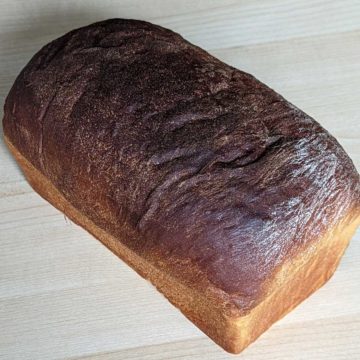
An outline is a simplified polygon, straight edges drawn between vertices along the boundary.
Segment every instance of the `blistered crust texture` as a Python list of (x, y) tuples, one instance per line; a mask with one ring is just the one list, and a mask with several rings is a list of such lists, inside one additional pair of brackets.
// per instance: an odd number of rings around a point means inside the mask
[(98, 226), (124, 242), (131, 250), (195, 289), (202, 290), (211, 287), (225, 302), (245, 314), (265, 297), (271, 279), (281, 266), (313, 243), (351, 211), (356, 217), (359, 213), (360, 201), (359, 176), (350, 159), (335, 139), (315, 121), (252, 76), (225, 64), (171, 31), (142, 21), (112, 19), (75, 30), (48, 44), (35, 55), (16, 80), (5, 104), (4, 132), (15, 147), (56, 186), (70, 203)]

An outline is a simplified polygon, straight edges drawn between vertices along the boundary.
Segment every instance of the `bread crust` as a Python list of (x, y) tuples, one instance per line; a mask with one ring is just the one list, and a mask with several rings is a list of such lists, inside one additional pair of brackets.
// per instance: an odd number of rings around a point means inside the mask
[(239, 352), (276, 321), (319, 287), (331, 276), (359, 220), (360, 196), (359, 176), (352, 162), (335, 139), (315, 121), (252, 76), (223, 63), (169, 30), (141, 21), (112, 19), (75, 30), (52, 42), (39, 51), (19, 75), (6, 100), (3, 124), (7, 143), (34, 189), (73, 220), (90, 232), (153, 284), (193, 322), (229, 352)]

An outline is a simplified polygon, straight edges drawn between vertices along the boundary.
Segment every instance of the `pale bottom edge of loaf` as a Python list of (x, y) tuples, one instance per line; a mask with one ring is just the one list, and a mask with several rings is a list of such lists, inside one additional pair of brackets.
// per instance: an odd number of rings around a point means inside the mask
[(23, 156), (5, 136), (5, 141), (21, 168), (29, 183), (38, 193), (72, 220), (92, 234), (143, 277), (151, 281), (156, 288), (166, 296), (170, 302), (180, 309), (186, 316), (206, 334), (227, 351), (233, 353), (239, 353), (257, 338), (275, 322), (285, 315), (325, 283), (333, 274), (359, 222), (359, 218), (350, 212), (341, 222), (295, 258), (283, 265), (274, 278), (267, 297), (244, 316), (229, 316), (219, 313), (222, 306), (216, 306), (204, 296), (182, 284), (177, 280), (161, 271), (126, 247), (118, 240), (97, 226), (69, 203), (50, 181)]

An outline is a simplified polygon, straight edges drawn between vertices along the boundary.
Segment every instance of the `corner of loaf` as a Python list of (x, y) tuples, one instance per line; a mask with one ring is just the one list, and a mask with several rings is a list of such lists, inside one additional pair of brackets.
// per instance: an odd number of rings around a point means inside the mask
[(113, 19), (74, 30), (48, 44), (35, 55), (17, 78), (6, 100), (3, 124), (6, 143), (35, 191), (98, 239), (142, 276), (150, 281), (199, 328), (227, 351), (238, 354), (274, 323), (326, 282), (334, 272), (347, 245), (359, 222), (360, 196), (359, 176), (351, 160), (337, 141), (313, 119), (255, 78), (222, 62), (170, 30), (141, 21)]
[[(359, 213), (353, 210), (335, 227), (322, 236), (316, 246), (305, 249), (294, 258), (283, 265), (274, 276), (265, 294), (256, 300), (257, 304), (244, 313), (234, 311), (230, 312), (223, 308), (224, 321), (213, 321), (211, 316), (206, 317), (208, 323), (190, 316), (191, 320), (228, 352), (237, 354), (243, 350), (271, 326), (327, 282), (336, 270), (341, 258), (360, 222)], [(209, 304), (209, 313), (213, 313), (214, 309)]]

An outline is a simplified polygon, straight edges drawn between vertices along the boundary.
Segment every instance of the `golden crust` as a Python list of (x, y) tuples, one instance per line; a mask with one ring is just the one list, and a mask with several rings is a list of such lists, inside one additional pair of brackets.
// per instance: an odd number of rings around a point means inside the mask
[(257, 305), (244, 315), (229, 311), (222, 296), (211, 296), (188, 287), (172, 277), (166, 272), (159, 269), (127, 247), (121, 242), (96, 225), (66, 200), (56, 187), (19, 152), (15, 146), (5, 136), (5, 141), (24, 173), (31, 186), (44, 198), (61, 211), (73, 221), (80, 225), (99, 240), (143, 277), (151, 281), (156, 288), (161, 292), (193, 322), (204, 332), (227, 351), (233, 353), (239, 353), (251, 343), (275, 322), (294, 308), (317, 289), (327, 282), (334, 272), (360, 220), (357, 209), (348, 213), (337, 226), (329, 230), (294, 258), (284, 263), (271, 281), (268, 294)]

